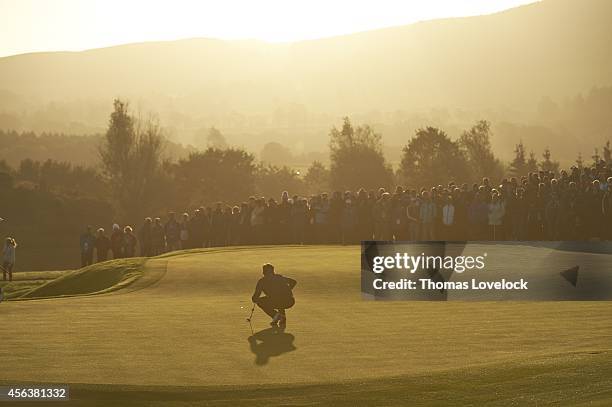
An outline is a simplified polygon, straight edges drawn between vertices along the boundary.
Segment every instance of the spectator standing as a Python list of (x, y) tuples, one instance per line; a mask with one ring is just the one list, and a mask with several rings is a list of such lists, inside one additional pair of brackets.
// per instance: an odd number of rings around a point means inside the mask
[(3, 280), (6, 281), (8, 276), (8, 281), (12, 281), (14, 267), (16, 259), (16, 250), (17, 244), (14, 238), (8, 237), (5, 242), (3, 250), (3, 259), (2, 263), (3, 275)]
[(129, 258), (134, 257), (135, 255), (137, 243), (137, 239), (133, 232), (133, 228), (130, 226), (126, 226), (124, 229), (123, 242), (122, 240), (123, 246), (123, 251), (124, 257)]
[(292, 234), (291, 221), (291, 214), (293, 205), (295, 205), (298, 199), (291, 200), (287, 191), (283, 191), (281, 197), (281, 201), (277, 209), (278, 212), (279, 230), (278, 240), (280, 244), (286, 244), (290, 242)]
[(486, 196), (486, 192), (483, 190), (479, 190), (476, 194), (470, 208), (468, 232), (471, 233), (471, 240), (487, 240), (488, 222), (488, 215), (489, 209)]
[(156, 217), (152, 225), (151, 230), (151, 244), (152, 256), (156, 256), (161, 254), (165, 252), (165, 239), (164, 228), (159, 217)]
[(145, 257), (149, 257), (153, 255), (153, 242), (152, 229), (153, 223), (151, 217), (146, 217), (140, 231), (140, 242), (141, 256)]
[(493, 192), (492, 199), (488, 206), (488, 223), (490, 232), (489, 239), (493, 240), (497, 240), (501, 235), (501, 230), (503, 219), (505, 212), (505, 205), (497, 192)]
[(168, 251), (173, 251), (180, 250), (180, 245), (181, 241), (180, 236), (180, 226), (175, 217), (175, 213), (173, 212), (168, 213), (169, 218), (164, 227), (165, 231), (166, 241)]
[(454, 240), (455, 238), (454, 234), (455, 218), (455, 206), (453, 202), (452, 196), (448, 195), (442, 207), (442, 228), (443, 232), (442, 237), (443, 240)]
[(225, 238), (224, 228), (225, 230), (225, 219), (221, 202), (217, 202), (214, 210), (211, 215), (211, 234), (210, 238), (212, 247), (218, 247), (224, 245)]
[(342, 216), (344, 208), (344, 200), (340, 191), (334, 191), (331, 199), (329, 205), (329, 217), (328, 221), (329, 225), (329, 233), (328, 234), (329, 242), (333, 244), (339, 244), (342, 240)]
[(96, 252), (97, 262), (105, 262), (108, 258), (108, 253), (110, 250), (110, 239), (106, 235), (104, 228), (98, 228), (95, 242), (95, 246)]
[(185, 212), (182, 216), (181, 221), (179, 225), (180, 248), (184, 250), (189, 248), (190, 234), (190, 219), (189, 214)]
[(559, 236), (559, 219), (561, 207), (560, 201), (558, 195), (554, 192), (549, 199), (546, 205), (544, 214), (545, 218), (545, 238), (549, 240), (558, 240)]
[(341, 225), (341, 240), (342, 244), (350, 244), (355, 242), (355, 230), (356, 224), (355, 220), (356, 212), (355, 202), (351, 192), (347, 190), (344, 195), (344, 203), (341, 218), (342, 216)]
[(292, 243), (295, 244), (302, 244), (306, 243), (306, 230), (308, 226), (309, 219), (307, 202), (305, 198), (299, 198), (295, 197), (291, 210)]
[(409, 240), (414, 241), (418, 241), (420, 234), (419, 226), (420, 212), (420, 201), (417, 196), (416, 190), (411, 190), (410, 192), (408, 201), (406, 209), (406, 215), (408, 231), (408, 236)]
[(430, 241), (435, 240), (434, 231), (435, 224), (436, 208), (435, 204), (432, 200), (429, 191), (423, 191), (421, 195), (422, 200), (419, 209), (419, 217), (420, 227), (421, 233), (420, 240), (426, 241)]
[(91, 226), (87, 226), (84, 232), (80, 237), (81, 264), (81, 267), (85, 267), (91, 265), (93, 262), (93, 256), (95, 245), (95, 238), (92, 233)]
[(252, 243), (257, 244), (262, 244), (264, 240), (264, 234), (265, 220), (264, 216), (265, 208), (265, 202), (264, 198), (260, 198), (255, 201), (254, 206), (251, 212), (251, 216), (250, 223), (252, 230)]
[(111, 249), (114, 259), (124, 258), (123, 247), (123, 232), (118, 224), (113, 224), (113, 231), (110, 238), (111, 244)]

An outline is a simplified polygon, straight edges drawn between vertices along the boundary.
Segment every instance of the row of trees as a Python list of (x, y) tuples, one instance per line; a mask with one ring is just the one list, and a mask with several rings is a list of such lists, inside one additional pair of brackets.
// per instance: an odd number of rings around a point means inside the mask
[(155, 213), (161, 210), (175, 208), (180, 210), (196, 205), (209, 204), (219, 200), (231, 202), (239, 202), (256, 193), (267, 196), (278, 195), (283, 190), (287, 189), (301, 193), (306, 193), (305, 181), (293, 170), (287, 167), (279, 167), (258, 163), (253, 155), (241, 149), (228, 147), (220, 133), (212, 127), (208, 135), (209, 144), (206, 150), (193, 152), (186, 158), (174, 162), (163, 160), (164, 136), (158, 124), (150, 119), (144, 120), (133, 118), (124, 102), (116, 100), (104, 141), (100, 147), (100, 153), (103, 175), (108, 182), (114, 202), (122, 215), (129, 219), (137, 219), (145, 213)]
[[(464, 131), (457, 140), (453, 140), (443, 131), (434, 127), (427, 127), (419, 129), (404, 148), (399, 168), (394, 172), (382, 153), (381, 135), (377, 134), (368, 125), (354, 127), (346, 117), (341, 129), (332, 129), (330, 136), (330, 187), (335, 190), (354, 189), (359, 187), (374, 188), (378, 186), (388, 187), (397, 184), (415, 187), (428, 187), (434, 185), (445, 184), (449, 181), (468, 182), (478, 181), (485, 176), (497, 181), (505, 176), (520, 177), (539, 170), (559, 172), (559, 162), (553, 160), (551, 150), (547, 147), (539, 160), (532, 151), (528, 154), (522, 141), (515, 147), (513, 159), (507, 166), (495, 157), (491, 147), (491, 127), (489, 122), (483, 120), (478, 122), (468, 130)], [(609, 164), (612, 160), (609, 141), (602, 149), (602, 155), (597, 148), (592, 158), (595, 163), (603, 159)], [(576, 161), (577, 166), (583, 166), (583, 158), (579, 155)], [(321, 172), (320, 168), (315, 168), (317, 173)]]
[[(108, 129), (99, 146), (99, 169), (49, 160), (42, 162), (27, 159), (22, 161), (17, 170), (3, 169), (0, 163), (0, 172), (9, 173), (19, 181), (30, 183), (43, 190), (58, 190), (72, 196), (82, 195), (108, 201), (114, 208), (119, 218), (128, 221), (169, 209), (179, 210), (220, 200), (233, 203), (243, 201), (250, 195), (279, 196), (283, 190), (302, 195), (332, 190), (355, 190), (361, 187), (372, 189), (404, 185), (417, 188), (446, 183), (450, 180), (461, 182), (476, 181), (486, 176), (496, 180), (504, 176), (521, 176), (538, 169), (558, 171), (559, 164), (553, 160), (550, 150), (546, 149), (539, 161), (533, 153), (528, 154), (522, 142), (516, 145), (514, 160), (506, 166), (496, 158), (491, 147), (491, 128), (487, 121), (479, 121), (454, 141), (443, 131), (434, 127), (426, 127), (418, 130), (403, 149), (401, 162), (396, 170), (387, 162), (383, 153), (381, 136), (368, 125), (354, 126), (347, 117), (340, 128), (332, 128), (330, 132), (330, 164), (328, 168), (318, 160), (302, 171), (285, 166), (274, 166), (257, 161), (253, 154), (239, 148), (228, 147), (221, 134), (214, 128), (208, 132), (209, 145), (205, 150), (195, 151), (178, 160), (168, 160), (165, 151), (167, 143), (161, 128), (154, 119), (133, 117), (126, 103), (116, 99), (109, 121)], [(602, 149), (602, 159), (610, 160), (609, 144)], [(593, 159), (600, 159), (597, 152)]]
[(255, 193), (275, 197), (284, 189), (300, 194), (315, 193), (324, 190), (355, 190), (361, 187), (370, 189), (401, 184), (417, 187), (444, 184), (450, 180), (470, 182), (486, 176), (496, 180), (505, 175), (521, 176), (538, 169), (557, 171), (559, 164), (552, 160), (550, 150), (546, 150), (540, 163), (531, 152), (528, 158), (522, 141), (516, 146), (514, 159), (507, 168), (495, 156), (491, 147), (491, 127), (488, 121), (480, 121), (454, 141), (444, 131), (433, 127), (420, 128), (404, 148), (400, 166), (395, 173), (383, 155), (382, 137), (368, 125), (354, 126), (347, 116), (341, 128), (332, 128), (330, 132), (330, 169), (315, 160), (303, 176), (291, 168), (266, 165), (256, 162), (253, 155), (241, 149), (229, 148), (220, 133), (214, 128), (208, 133), (209, 147), (204, 151), (195, 152), (177, 162), (164, 162), (162, 158), (164, 139), (158, 124), (150, 120), (137, 120), (131, 116), (125, 103), (116, 99), (105, 138), (100, 150), (104, 175), (108, 181), (116, 204), (127, 215), (135, 215), (143, 212), (143, 204), (150, 203), (153, 211), (156, 203), (184, 202), (185, 206), (220, 200), (238, 202)]
[[(90, 166), (99, 160), (98, 147), (104, 138), (104, 134), (69, 134), (22, 132), (18, 132), (14, 130), (0, 130), (0, 157), (14, 168), (18, 167), (23, 159), (43, 162), (52, 157), (55, 161), (70, 163), (74, 165)], [(165, 140), (164, 157), (175, 161), (188, 156), (190, 152), (195, 151), (195, 147), (182, 145), (167, 139)]]

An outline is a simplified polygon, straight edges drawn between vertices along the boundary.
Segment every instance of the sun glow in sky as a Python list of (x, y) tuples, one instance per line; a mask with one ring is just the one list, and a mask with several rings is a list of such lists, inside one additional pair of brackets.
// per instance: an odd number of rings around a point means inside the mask
[(439, 18), (487, 14), (535, 1), (531, 0), (160, 0), (0, 0), (0, 56), (39, 51), (81, 50), (135, 42), (201, 37), (228, 39), (256, 39), (268, 41), (293, 41), (333, 36)]

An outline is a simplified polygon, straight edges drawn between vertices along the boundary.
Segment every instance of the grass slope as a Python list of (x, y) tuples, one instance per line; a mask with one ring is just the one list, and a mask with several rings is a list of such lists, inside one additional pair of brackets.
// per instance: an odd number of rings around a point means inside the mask
[(0, 287), (2, 287), (6, 299), (11, 299), (16, 298), (38, 287), (64, 275), (72, 271), (37, 271), (35, 272), (31, 272), (13, 273), (13, 280), (12, 282), (0, 280)]
[(34, 288), (29, 291), (22, 294), (18, 299), (51, 298), (104, 293), (125, 287), (133, 282), (143, 274), (143, 265), (145, 261), (143, 258), (131, 258), (127, 259), (115, 260), (96, 264), (77, 270), (65, 273), (58, 277)]
[[(612, 326), (609, 322), (612, 302), (370, 302), (360, 300), (359, 247), (318, 247), (223, 248), (177, 253), (148, 261), (142, 270), (151, 280), (139, 279), (130, 288), (141, 285), (139, 290), (117, 290), (111, 295), (10, 302), (0, 305), (4, 329), (0, 331), (0, 383), (71, 383), (76, 405), (244, 405), (248, 404), (293, 405), (479, 405), (570, 404), (609, 405), (612, 401)], [(267, 332), (267, 318), (258, 310), (254, 317), (255, 339), (245, 319), (250, 309), (250, 294), (260, 274), (260, 265), (270, 260), (281, 273), (298, 279), (296, 306), (288, 312), (289, 325), (285, 333)]]

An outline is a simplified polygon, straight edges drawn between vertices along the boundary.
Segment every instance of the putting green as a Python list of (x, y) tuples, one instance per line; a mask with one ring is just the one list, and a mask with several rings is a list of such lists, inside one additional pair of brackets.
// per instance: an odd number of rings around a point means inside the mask
[[(374, 302), (361, 300), (359, 247), (299, 246), (194, 250), (151, 259), (144, 265), (144, 275), (128, 287), (99, 295), (7, 302), (0, 304), (0, 383), (71, 383), (82, 400), (142, 401), (153, 394), (169, 402), (189, 404), (202, 399), (230, 404), (249, 403), (258, 398), (272, 404), (317, 402), (378, 403), (379, 399), (368, 399), (379, 393), (390, 404), (417, 400), (425, 404), (471, 404), (502, 399), (500, 404), (572, 398), (577, 402), (612, 403), (612, 302)], [(264, 262), (274, 263), (278, 272), (297, 279), (296, 304), (288, 313), (287, 331), (275, 334), (267, 331), (268, 317), (257, 309), (252, 321), (257, 340), (253, 341), (247, 321), (252, 291)], [(535, 399), (525, 398), (531, 385), (538, 395)], [(260, 392), (271, 387), (278, 397)]]

